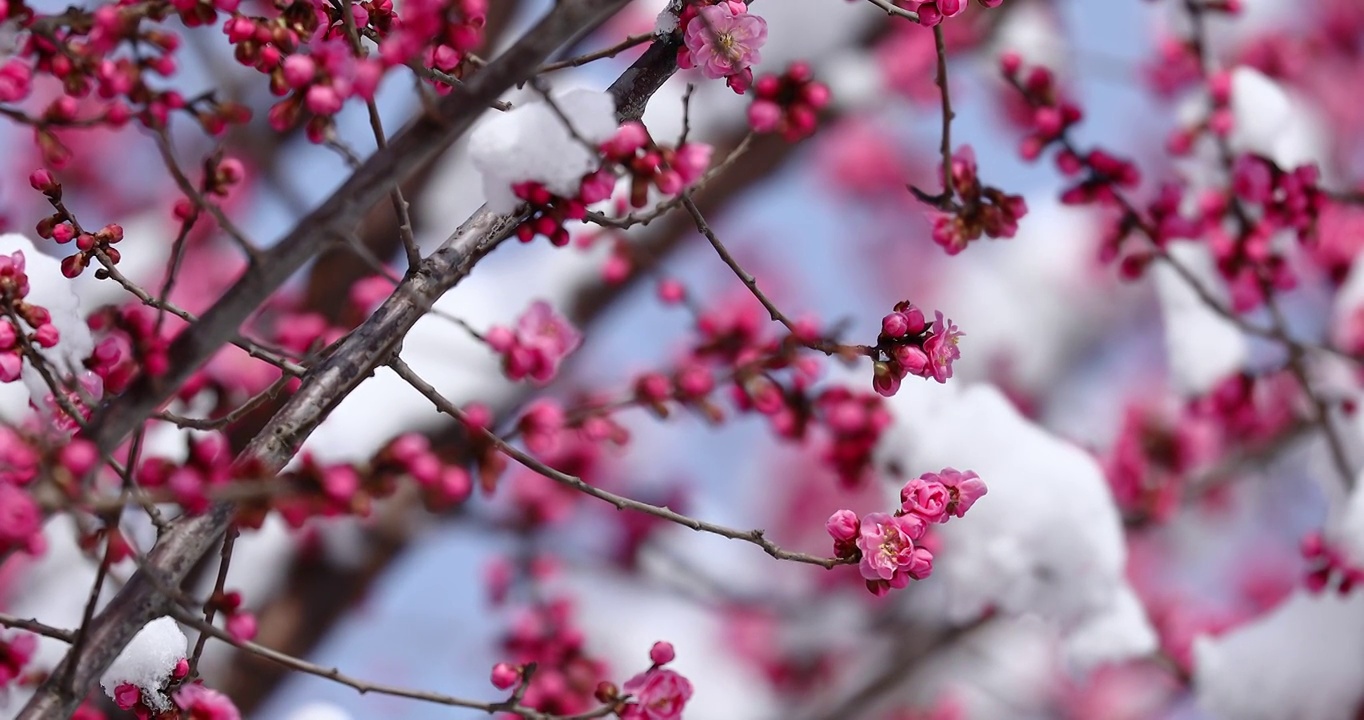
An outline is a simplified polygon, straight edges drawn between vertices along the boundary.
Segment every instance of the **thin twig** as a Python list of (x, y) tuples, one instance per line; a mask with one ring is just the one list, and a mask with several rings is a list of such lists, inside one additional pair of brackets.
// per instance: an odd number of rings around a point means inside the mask
[(951, 125), (955, 115), (951, 104), (947, 63), (947, 53), (943, 25), (939, 24), (933, 28), (937, 61), (937, 69), (936, 82), (940, 90), (942, 124), (940, 149), (943, 175), (943, 192), (948, 202), (954, 197), (955, 193), (952, 163)]
[(653, 33), (631, 35), (621, 42), (607, 48), (568, 59), (543, 65), (537, 70), (537, 74), (544, 74), (563, 69), (578, 67), (595, 61), (614, 57), (624, 51), (642, 44), (652, 41), (658, 37)]
[(25, 619), (0, 612), (0, 626), (29, 632), (70, 644), (75, 640), (77, 632), (54, 627), (40, 622), (35, 619)]
[(904, 9), (894, 4), (889, 0), (866, 0), (885, 11), (888, 16), (900, 17), (916, 23), (921, 22), (918, 13)]
[[(220, 557), (220, 561), (212, 594), (203, 604), (204, 620), (205, 625), (212, 626), (219, 602), (224, 594), (226, 580), (236, 540), (240, 532), (235, 525), (230, 527), (224, 537)], [(189, 663), (191, 677), (196, 677), (198, 663), (208, 639), (208, 634), (201, 632), (197, 640)]]
[(429, 691), (417, 690), (362, 680), (343, 673), (337, 668), (317, 665), (285, 653), (251, 642), (238, 640), (189, 611), (177, 606), (170, 611), (177, 620), (197, 629), (204, 634), (287, 668), (326, 679), (352, 688), (361, 693), (394, 696), (436, 704), (482, 711), (491, 715), (501, 712), (513, 713), (527, 720), (589, 720), (606, 717), (614, 712), (614, 706), (604, 706), (590, 712), (569, 716), (563, 716), (544, 713), (529, 707), (498, 702), (480, 702)]
[(793, 338), (806, 347), (833, 356), (860, 355), (870, 357), (876, 357), (876, 350), (868, 346), (850, 346), (822, 339), (809, 339), (800, 331), (792, 320), (761, 290), (754, 277), (739, 264), (710, 227), (690, 196), (690, 192), (684, 192), (680, 197), (682, 206), (688, 211), (700, 232), (705, 236), (721, 259), (734, 273), (768, 312), (772, 320), (783, 325)]
[[(776, 559), (815, 565), (829, 569), (851, 561), (789, 551), (766, 539), (764, 530), (758, 529), (743, 531), (707, 522), (678, 513), (668, 508), (645, 503), (606, 491), (591, 485), (579, 478), (554, 469), (514, 447), (485, 428), (479, 431), (502, 452), (527, 468), (565, 486), (613, 505), (619, 510), (631, 510), (647, 514), (697, 531), (754, 544)], [(462, 411), (417, 375), (401, 358), (395, 357), (389, 363), (395, 373), (430, 401), (442, 412), (463, 423), (466, 419)]]

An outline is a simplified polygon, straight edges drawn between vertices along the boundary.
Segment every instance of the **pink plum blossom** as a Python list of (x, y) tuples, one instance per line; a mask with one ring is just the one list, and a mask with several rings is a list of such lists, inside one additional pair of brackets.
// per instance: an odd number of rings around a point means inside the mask
[(896, 517), (883, 513), (871, 513), (862, 518), (860, 534), (857, 544), (862, 553), (859, 569), (863, 578), (869, 581), (885, 581), (895, 588), (905, 587), (910, 579), (910, 571), (921, 563), (916, 557), (914, 540), (924, 537), (925, 525), (921, 519), (908, 515)]
[(932, 478), (931, 474), (915, 479), (906, 484), (900, 494), (904, 512), (912, 513), (929, 523), (942, 523), (948, 519), (949, 492), (946, 486)]
[(936, 380), (941, 383), (952, 377), (952, 362), (962, 356), (958, 347), (959, 339), (965, 335), (949, 320), (945, 319), (942, 313), (938, 311), (931, 336), (925, 341), (924, 350), (929, 358), (928, 373)]
[(697, 16), (687, 26), (684, 40), (695, 64), (707, 78), (716, 79), (738, 74), (761, 61), (759, 50), (766, 41), (767, 25), (765, 19), (746, 12), (736, 12), (729, 3), (701, 8)]
[(633, 706), (633, 716), (639, 720), (682, 720), (684, 707), (693, 694), (692, 684), (683, 676), (671, 670), (663, 669), (653, 669), (629, 679), (622, 688), (636, 698), (638, 704)]

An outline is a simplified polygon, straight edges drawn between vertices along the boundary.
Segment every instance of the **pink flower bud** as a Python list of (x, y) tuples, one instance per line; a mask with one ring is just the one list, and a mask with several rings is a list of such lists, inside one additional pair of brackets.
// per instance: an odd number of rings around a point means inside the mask
[(749, 106), (747, 113), (749, 125), (756, 132), (764, 133), (775, 131), (779, 125), (783, 114), (781, 108), (777, 103), (767, 100), (757, 100)]
[(59, 244), (64, 244), (71, 241), (76, 235), (75, 228), (70, 224), (64, 222), (56, 225), (52, 229), (52, 239)]
[(882, 323), (882, 332), (889, 337), (894, 338), (899, 338), (906, 335), (910, 324), (903, 314), (896, 312), (892, 312), (884, 317)]
[(129, 683), (125, 683), (116, 687), (114, 693), (114, 700), (116, 705), (120, 708), (126, 710), (130, 709), (137, 705), (141, 696), (138, 687)]
[(245, 612), (239, 612), (230, 616), (225, 623), (227, 632), (238, 642), (250, 641), (256, 636), (258, 628), (257, 621), (253, 614)]
[(604, 146), (604, 150), (610, 155), (617, 159), (622, 159), (632, 157), (650, 141), (648, 133), (642, 122), (632, 121), (621, 126), (616, 133)]
[(675, 650), (672, 644), (665, 641), (659, 641), (654, 644), (650, 651), (650, 658), (653, 663), (660, 666), (668, 663), (675, 659)]
[(1017, 52), (1013, 51), (1006, 51), (1000, 55), (999, 61), (1002, 72), (1007, 76), (1014, 76), (1019, 72), (1022, 66), (1023, 62), (1022, 56)]
[(51, 173), (46, 169), (41, 168), (31, 173), (29, 180), (33, 189), (46, 193), (58, 190), (60, 186)]
[(75, 439), (62, 449), (60, 456), (61, 465), (77, 478), (85, 476), (99, 461), (99, 452), (92, 442), (81, 439)]
[(657, 290), (660, 300), (666, 304), (673, 305), (681, 303), (685, 299), (686, 293), (685, 288), (678, 280), (671, 278), (665, 278), (659, 282)]
[(967, 0), (937, 0), (937, 4), (940, 11), (945, 17), (954, 17), (964, 12), (967, 5)]
[(0, 382), (12, 382), (20, 377), (22, 364), (19, 354), (12, 352), (4, 352), (0, 354)]
[(853, 511), (844, 509), (836, 512), (826, 521), (826, 530), (833, 539), (840, 542), (851, 542), (857, 538), (860, 530), (860, 522), (858, 517)]
[(516, 339), (514, 334), (510, 329), (500, 326), (495, 326), (486, 332), (484, 336), (487, 343), (495, 352), (506, 354), (516, 345)]
[(521, 681), (521, 671), (519, 667), (506, 663), (498, 663), (493, 667), (491, 675), (491, 682), (497, 688), (503, 690), (509, 690)]
[(314, 85), (307, 92), (305, 101), (309, 110), (316, 115), (323, 116), (333, 115), (342, 108), (342, 98), (333, 87), (321, 85)]
[(58, 342), (60, 338), (59, 332), (54, 325), (49, 323), (38, 327), (34, 334), (34, 341), (40, 346), (44, 348), (50, 348), (55, 346)]

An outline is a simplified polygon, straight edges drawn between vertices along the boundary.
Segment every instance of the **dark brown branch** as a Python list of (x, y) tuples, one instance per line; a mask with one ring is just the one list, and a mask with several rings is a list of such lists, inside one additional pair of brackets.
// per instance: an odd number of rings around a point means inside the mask
[(25, 619), (6, 614), (0, 612), (0, 626), (24, 631), (51, 638), (70, 644), (75, 640), (76, 635), (74, 631), (66, 630), (50, 626), (33, 619)]

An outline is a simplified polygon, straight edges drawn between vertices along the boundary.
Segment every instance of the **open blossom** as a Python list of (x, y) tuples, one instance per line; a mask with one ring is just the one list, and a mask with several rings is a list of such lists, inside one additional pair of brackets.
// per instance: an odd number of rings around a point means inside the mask
[(995, 187), (985, 185), (980, 178), (974, 150), (969, 146), (963, 146), (953, 154), (951, 169), (954, 188), (959, 206), (935, 218), (932, 239), (950, 255), (959, 254), (970, 243), (983, 235), (992, 238), (1012, 238), (1016, 234), (1019, 222), (1027, 213), (1027, 204), (1021, 196), (1008, 194)]
[(949, 320), (945, 319), (942, 313), (938, 311), (931, 336), (924, 343), (924, 351), (928, 357), (925, 377), (930, 376), (942, 384), (952, 377), (952, 362), (962, 356), (958, 347), (959, 339), (965, 335)]
[(931, 557), (925, 549), (915, 547), (914, 540), (922, 537), (925, 530), (925, 523), (915, 516), (907, 515), (897, 517), (882, 513), (871, 513), (862, 518), (860, 537), (856, 543), (862, 552), (859, 568), (863, 578), (869, 581), (884, 581), (894, 588), (904, 588), (910, 579), (918, 576)]
[(685, 677), (671, 670), (663, 669), (653, 669), (629, 679), (623, 686), (624, 691), (634, 696), (638, 704), (629, 706), (627, 710), (621, 717), (636, 720), (681, 720), (687, 702), (693, 694), (693, 686)]
[(760, 61), (759, 50), (766, 41), (767, 25), (764, 19), (746, 12), (736, 12), (729, 3), (701, 8), (697, 16), (688, 24), (684, 39), (694, 65), (708, 78), (717, 79), (738, 74)]

